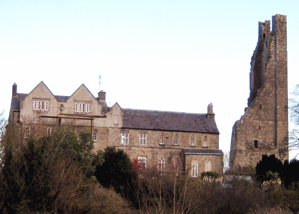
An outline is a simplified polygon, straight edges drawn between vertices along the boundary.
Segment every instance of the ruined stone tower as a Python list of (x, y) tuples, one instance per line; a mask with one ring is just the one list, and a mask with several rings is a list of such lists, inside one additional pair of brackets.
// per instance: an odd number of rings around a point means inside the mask
[(287, 71), (287, 31), (286, 16), (282, 15), (276, 15), (272, 17), (272, 28), (270, 31), (270, 21), (259, 22), (259, 35), (257, 45), (251, 60), (250, 83), (250, 95), (248, 99), (248, 105), (243, 116), (233, 125), (230, 158), (230, 168), (246, 167), (250, 165), (254, 165), (261, 160), (263, 154), (272, 154), (284, 161), (288, 159), (288, 94)]

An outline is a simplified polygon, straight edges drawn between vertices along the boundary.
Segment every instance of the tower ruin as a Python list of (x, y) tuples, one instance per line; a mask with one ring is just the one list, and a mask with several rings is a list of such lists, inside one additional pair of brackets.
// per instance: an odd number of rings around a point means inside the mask
[(259, 22), (259, 32), (257, 45), (255, 50), (251, 59), (250, 84), (250, 95), (248, 99), (248, 105), (243, 116), (233, 126), (231, 143), (230, 160), (230, 168), (247, 167), (251, 164), (255, 166), (257, 162), (261, 160), (263, 154), (273, 154), (283, 161), (288, 159), (288, 93), (287, 70), (287, 27), (286, 16), (278, 14), (272, 17), (272, 29), (270, 29), (270, 21)]

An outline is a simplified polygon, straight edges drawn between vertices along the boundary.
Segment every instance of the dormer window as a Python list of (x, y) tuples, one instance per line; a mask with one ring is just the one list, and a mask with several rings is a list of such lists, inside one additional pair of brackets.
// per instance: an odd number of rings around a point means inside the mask
[(89, 113), (90, 111), (90, 104), (84, 103), (75, 103), (75, 113)]
[(38, 111), (48, 111), (49, 109), (49, 101), (41, 100), (34, 100), (33, 103), (33, 110)]
[(113, 117), (113, 122), (114, 124), (118, 124), (118, 117), (119, 116), (115, 115)]

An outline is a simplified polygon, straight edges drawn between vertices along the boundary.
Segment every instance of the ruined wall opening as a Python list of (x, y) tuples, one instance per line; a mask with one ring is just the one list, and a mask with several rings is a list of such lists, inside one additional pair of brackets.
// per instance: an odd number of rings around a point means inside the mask
[(259, 148), (259, 144), (258, 140), (254, 140), (254, 146), (255, 148)]

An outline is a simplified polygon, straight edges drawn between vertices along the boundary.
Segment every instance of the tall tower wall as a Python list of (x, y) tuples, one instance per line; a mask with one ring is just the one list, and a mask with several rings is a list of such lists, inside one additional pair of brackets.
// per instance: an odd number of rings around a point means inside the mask
[(282, 160), (288, 160), (288, 105), (287, 60), (287, 41), (286, 16), (282, 15), (276, 15), (272, 17), (272, 31), (270, 31), (270, 21), (259, 22), (259, 35), (257, 45), (251, 60), (250, 83), (250, 95), (248, 99), (248, 105), (243, 116), (234, 125), (232, 135), (230, 159), (230, 168), (242, 167), (246, 167), (250, 165), (254, 165), (261, 160), (263, 154), (273, 154)]

